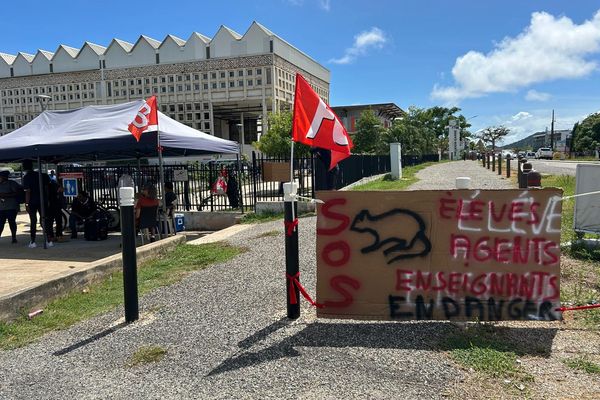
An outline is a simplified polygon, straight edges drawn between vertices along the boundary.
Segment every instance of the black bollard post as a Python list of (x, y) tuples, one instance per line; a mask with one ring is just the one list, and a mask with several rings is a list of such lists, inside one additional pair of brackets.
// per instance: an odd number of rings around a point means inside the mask
[(299, 287), (294, 283), (299, 281), (299, 251), (298, 238), (297, 215), (297, 204), (293, 196), (297, 191), (297, 184), (288, 182), (284, 184), (284, 212), (285, 238), (286, 274), (287, 317), (291, 319), (296, 319), (300, 317), (300, 308)]
[(511, 159), (510, 154), (507, 158), (506, 165), (506, 177), (509, 178), (510, 178), (511, 174), (510, 163)]
[(492, 159), (491, 168), (492, 172), (494, 172), (496, 168), (495, 169), (496, 159), (496, 154), (494, 153), (492, 153)]
[(501, 153), (499, 153), (498, 158), (498, 175), (502, 175), (502, 157)]
[(487, 169), (490, 169), (490, 154), (488, 153), (486, 153), (486, 165)]
[(532, 167), (531, 163), (525, 162), (523, 164), (522, 162), (521, 172), (521, 176), (519, 182), (519, 188), (523, 189), (527, 189), (528, 185), (528, 174), (532, 171)]
[(121, 221), (120, 219), (122, 239), (122, 249), (123, 271), (125, 320), (129, 323), (139, 319), (138, 289), (137, 284), (137, 270), (136, 247), (134, 204), (134, 189), (130, 187), (123, 187), (119, 189)]

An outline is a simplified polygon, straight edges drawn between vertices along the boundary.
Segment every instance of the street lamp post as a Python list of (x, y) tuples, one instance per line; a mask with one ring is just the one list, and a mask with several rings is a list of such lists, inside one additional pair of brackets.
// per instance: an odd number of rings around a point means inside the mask
[[(48, 222), (46, 218), (46, 211), (43, 186), (42, 172), (42, 168), (41, 159), (38, 152), (37, 160), (38, 164), (38, 179), (40, 202), (40, 213), (44, 243), (43, 245), (44, 249), (47, 249), (48, 242), (47, 227)], [(35, 97), (40, 104), (41, 109), (43, 114), (45, 111), (46, 101), (51, 101), (52, 97), (45, 95), (36, 95)], [(31, 227), (31, 229), (36, 229), (36, 227)]]

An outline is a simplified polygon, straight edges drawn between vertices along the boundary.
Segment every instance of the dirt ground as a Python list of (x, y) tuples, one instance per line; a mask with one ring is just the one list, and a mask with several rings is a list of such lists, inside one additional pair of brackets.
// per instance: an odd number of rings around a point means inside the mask
[[(600, 366), (600, 322), (599, 311), (594, 311), (596, 318), (592, 318), (592, 311), (571, 311), (563, 313), (564, 320), (553, 322), (503, 322), (492, 325), (497, 329), (506, 328), (510, 331), (520, 328), (529, 328), (524, 331), (518, 330), (520, 337), (511, 338), (514, 342), (532, 348), (531, 352), (520, 354), (517, 362), (521, 371), (527, 379), (496, 378), (470, 370), (465, 371), (465, 378), (444, 396), (457, 399), (520, 399), (524, 398), (539, 399), (600, 399), (600, 374), (587, 372), (569, 367), (564, 361), (575, 359), (584, 359)], [(561, 259), (561, 282), (562, 304), (567, 305), (591, 298), (600, 299), (600, 263), (596, 262), (579, 260), (563, 255)], [(552, 341), (546, 352), (540, 345), (540, 351), (536, 351), (535, 346), (548, 340)], [(548, 338), (543, 335), (535, 337), (540, 332), (549, 332)], [(533, 335), (527, 335), (528, 330)]]

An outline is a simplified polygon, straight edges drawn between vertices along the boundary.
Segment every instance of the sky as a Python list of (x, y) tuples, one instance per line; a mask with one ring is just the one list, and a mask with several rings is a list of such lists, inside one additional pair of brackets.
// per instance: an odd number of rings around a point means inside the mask
[(568, 129), (591, 113), (600, 111), (600, 2), (587, 0), (501, 0), (376, 0), (366, 1), (344, 0), (319, 0), (205, 1), (179, 0), (175, 2), (153, 1), (30, 0), (4, 3), (0, 26), (0, 52), (15, 54), (19, 51), (34, 53), (39, 49), (54, 51), (60, 43), (79, 48), (86, 40), (106, 46), (115, 37), (134, 43), (141, 33), (162, 41), (168, 33), (187, 39), (194, 30), (212, 38), (222, 24), (242, 34), (256, 20), (330, 70), (330, 102), (333, 106), (393, 102), (405, 110), (409, 107), (458, 106), (472, 125), (472, 132), (491, 126), (504, 125), (512, 131), (504, 143), (509, 143), (550, 127), (552, 110), (555, 110), (555, 129)]

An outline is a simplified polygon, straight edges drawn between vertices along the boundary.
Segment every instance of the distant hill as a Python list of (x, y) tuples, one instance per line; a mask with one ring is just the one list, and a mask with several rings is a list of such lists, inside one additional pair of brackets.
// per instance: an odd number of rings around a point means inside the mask
[(502, 149), (523, 148), (533, 148), (534, 146), (534, 136), (545, 132), (536, 132), (525, 138), (515, 142), (508, 144), (505, 145), (501, 147)]
[[(549, 145), (549, 134), (545, 131), (539, 131), (541, 132), (536, 132), (529, 136), (525, 138), (515, 142), (501, 146), (502, 149), (511, 149), (515, 148), (524, 149), (530, 148), (534, 150), (540, 147), (547, 146)], [(566, 138), (571, 136), (571, 130), (554, 130), (554, 136), (555, 144), (557, 144), (562, 140), (564, 146)]]

